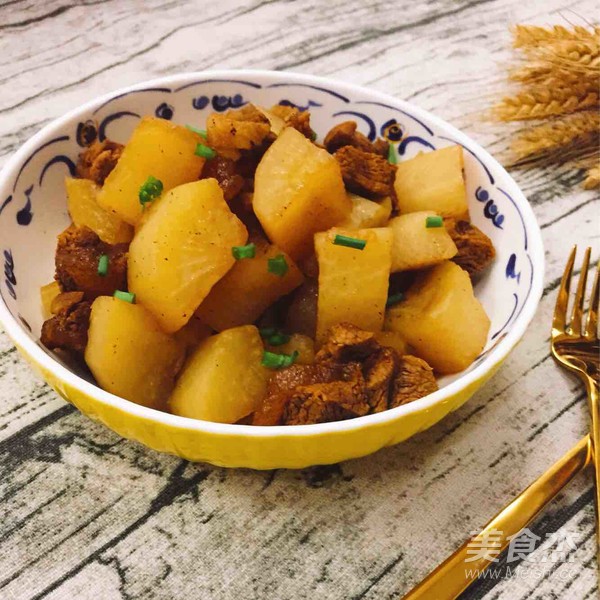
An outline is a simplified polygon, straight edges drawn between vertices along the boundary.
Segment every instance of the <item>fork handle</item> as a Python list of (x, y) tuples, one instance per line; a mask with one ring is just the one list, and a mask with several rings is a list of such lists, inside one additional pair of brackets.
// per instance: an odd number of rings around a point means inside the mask
[[(492, 519), (478, 535), (476, 539), (481, 539), (487, 534), (501, 532), (500, 546), (493, 547), (505, 549), (510, 542), (507, 538), (517, 533), (529, 523), (556, 494), (570, 482), (572, 478), (591, 461), (591, 449), (590, 436), (586, 436), (575, 446)], [(468, 551), (471, 540), (468, 540), (405, 596), (401, 600), (452, 600), (458, 597), (491, 563), (484, 557), (473, 560)]]
[(600, 567), (600, 417), (598, 383), (594, 378), (588, 375), (586, 379), (586, 386), (588, 394), (590, 417), (591, 422), (590, 426), (591, 448), (592, 459), (594, 467), (595, 483), (595, 499), (597, 543), (597, 554), (599, 569)]

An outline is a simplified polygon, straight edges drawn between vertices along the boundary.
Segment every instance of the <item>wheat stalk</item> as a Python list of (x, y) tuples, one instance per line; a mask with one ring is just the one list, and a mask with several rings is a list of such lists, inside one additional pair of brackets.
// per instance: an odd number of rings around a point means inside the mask
[(558, 120), (551, 121), (526, 130), (519, 135), (512, 144), (512, 149), (519, 160), (528, 156), (553, 151), (580, 141), (585, 146), (593, 146), (597, 141), (598, 129), (600, 125), (600, 114), (595, 111), (583, 111)]
[(600, 27), (594, 27), (591, 31), (581, 26), (576, 26), (571, 29), (558, 25), (551, 28), (545, 28), (537, 26), (525, 25), (517, 25), (513, 30), (514, 40), (513, 44), (515, 48), (521, 48), (529, 46), (536, 46), (542, 43), (551, 43), (560, 40), (573, 40), (577, 41), (582, 40), (591, 39), (600, 32)]
[(499, 120), (506, 121), (537, 119), (572, 113), (578, 111), (600, 106), (600, 98), (597, 91), (591, 91), (587, 85), (550, 87), (542, 86), (530, 88), (527, 92), (522, 92), (513, 97), (506, 97), (494, 108), (495, 115)]
[(585, 188), (600, 186), (600, 26), (585, 27), (577, 26), (568, 28), (561, 25), (548, 28), (526, 25), (518, 25), (513, 29), (514, 37), (513, 45), (522, 53), (522, 61), (509, 72), (509, 79), (521, 88), (512, 96), (503, 98), (492, 110), (493, 118), (502, 121), (520, 121), (541, 120), (540, 124), (520, 130), (512, 144), (514, 159), (513, 165), (521, 166), (557, 162), (568, 162), (586, 171)]
[(599, 88), (598, 74), (587, 72), (582, 73), (574, 72), (565, 68), (555, 67), (539, 64), (540, 65), (522, 67), (511, 70), (509, 74), (509, 80), (524, 85), (529, 85), (547, 88), (558, 87), (577, 86), (587, 92), (597, 92)]
[(600, 165), (595, 165), (597, 166), (591, 168), (587, 170), (586, 178), (583, 183), (583, 187), (586, 189), (592, 189), (600, 187)]
[(527, 53), (532, 58), (575, 71), (584, 72), (592, 70), (597, 74), (600, 73), (600, 39), (594, 39), (589, 41), (573, 41), (569, 40), (557, 42), (548, 46), (542, 46), (531, 50)]

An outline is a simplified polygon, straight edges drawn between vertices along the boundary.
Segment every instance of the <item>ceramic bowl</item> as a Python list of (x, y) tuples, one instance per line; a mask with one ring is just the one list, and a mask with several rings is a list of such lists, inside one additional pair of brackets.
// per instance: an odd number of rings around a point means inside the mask
[[(4, 263), (0, 275), (0, 323), (22, 353), (58, 393), (92, 419), (101, 422), (119, 434), (159, 451), (172, 453), (186, 459), (230, 467), (271, 468), (293, 468), (332, 463), (364, 455), (402, 441), (427, 428), (464, 403), (489, 378), (521, 338), (536, 309), (542, 290), (544, 259), (540, 230), (527, 200), (511, 177), (489, 154), (460, 131), (422, 109), (391, 96), (336, 81), (304, 75), (262, 71), (217, 71), (181, 74), (154, 80), (105, 95), (72, 111), (43, 128), (10, 159), (0, 174), (0, 257)], [(258, 427), (212, 423), (175, 416), (140, 406), (104, 391), (67, 368), (38, 342), (42, 319), (39, 288), (52, 280), (56, 237), (69, 223), (63, 179), (73, 172), (79, 151), (95, 137), (125, 143), (141, 116), (154, 115), (177, 123), (201, 126), (210, 113), (242, 106), (249, 101), (264, 106), (282, 103), (310, 110), (312, 126), (322, 136), (336, 123), (353, 118), (369, 139), (384, 135), (393, 145), (400, 162), (419, 153), (458, 143), (464, 147), (468, 201), (473, 222), (492, 239), (498, 256), (475, 290), (492, 321), (488, 342), (483, 352), (465, 372), (439, 379), (440, 390), (415, 402), (381, 413), (340, 422), (298, 426)]]

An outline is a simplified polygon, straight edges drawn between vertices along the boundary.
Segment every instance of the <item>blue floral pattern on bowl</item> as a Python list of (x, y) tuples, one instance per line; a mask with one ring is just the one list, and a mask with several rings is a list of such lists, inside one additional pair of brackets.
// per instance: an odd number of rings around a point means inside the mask
[[(8, 196), (0, 199), (0, 232), (9, 232), (0, 236), (4, 270), (0, 283), (0, 294), (12, 312), (32, 324), (35, 334), (41, 324), (39, 298), (33, 299), (30, 293), (21, 290), (22, 281), (26, 281), (28, 290), (34, 282), (38, 286), (51, 280), (54, 237), (68, 222), (62, 178), (74, 174), (77, 157), (82, 147), (94, 140), (110, 138), (123, 143), (143, 115), (153, 115), (182, 124), (202, 126), (209, 114), (254, 103), (267, 106), (277, 103), (310, 111), (313, 128), (321, 137), (336, 123), (351, 119), (357, 121), (360, 130), (372, 140), (379, 136), (386, 137), (401, 161), (420, 153), (458, 143), (465, 149), (465, 170), (472, 220), (493, 239), (498, 252), (497, 264), (485, 278), (493, 278), (493, 286), (503, 285), (503, 300), (498, 302), (484, 291), (481, 299), (493, 318), (488, 346), (473, 366), (480, 362), (504, 336), (523, 309), (531, 293), (536, 268), (528, 247), (527, 229), (520, 205), (509, 191), (498, 184), (502, 169), (475, 145), (449, 134), (450, 127), (434, 118), (426, 119), (404, 103), (395, 104), (371, 100), (367, 92), (341, 93), (337, 90), (298, 81), (282, 72), (272, 81), (202, 77), (181, 85), (140, 88), (117, 94), (89, 110), (70, 130), (61, 132), (32, 151), (16, 174)], [(34, 259), (42, 261), (48, 274), (45, 282), (25, 275), (32, 259), (27, 250), (27, 239), (43, 238), (44, 253)], [(63, 194), (53, 200), (53, 206), (62, 205), (49, 216), (48, 197)], [(21, 303), (21, 293), (29, 296)]]

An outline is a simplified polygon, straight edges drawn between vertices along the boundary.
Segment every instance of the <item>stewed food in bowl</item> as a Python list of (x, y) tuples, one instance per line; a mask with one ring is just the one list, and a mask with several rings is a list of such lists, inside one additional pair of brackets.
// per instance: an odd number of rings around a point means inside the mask
[(463, 149), (459, 144), (423, 153), (398, 163), (394, 148), (384, 139), (369, 140), (352, 120), (336, 124), (321, 140), (310, 124), (310, 113), (285, 104), (266, 109), (248, 103), (242, 108), (211, 114), (201, 129), (199, 124), (179, 125), (157, 117), (143, 117), (126, 144), (94, 140), (78, 157), (76, 176), (67, 178), (65, 187), (72, 224), (57, 237), (54, 280), (40, 290), (46, 317), (40, 341), (64, 361), (88, 370), (101, 388), (137, 404), (200, 420), (261, 426), (310, 424), (344, 420), (384, 411), (417, 400), (437, 390), (436, 376), (460, 372), (470, 366), (487, 344), (490, 321), (472, 288), (495, 256), (490, 238), (470, 222), (463, 168)]

